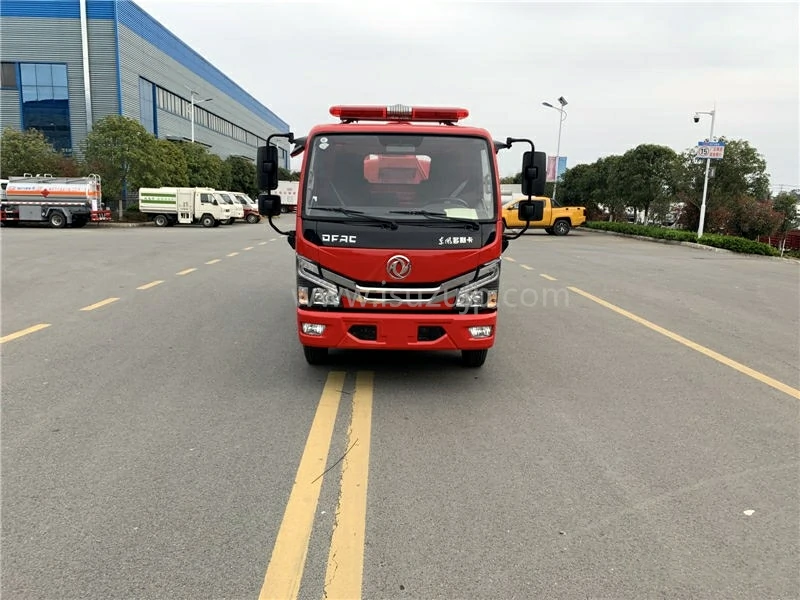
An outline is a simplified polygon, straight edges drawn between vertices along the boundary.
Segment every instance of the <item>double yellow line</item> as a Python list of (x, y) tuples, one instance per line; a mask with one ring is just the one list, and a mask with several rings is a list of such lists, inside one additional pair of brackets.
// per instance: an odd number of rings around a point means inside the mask
[[(344, 389), (346, 373), (332, 371), (328, 376), (316, 412), (276, 540), (258, 600), (295, 600), (299, 593), (317, 506), (327, 465), (332, 436)], [(372, 412), (373, 375), (370, 371), (357, 374), (345, 455), (342, 461), (339, 500), (329, 552), (325, 580), (325, 597), (338, 600), (357, 600), (361, 598)]]

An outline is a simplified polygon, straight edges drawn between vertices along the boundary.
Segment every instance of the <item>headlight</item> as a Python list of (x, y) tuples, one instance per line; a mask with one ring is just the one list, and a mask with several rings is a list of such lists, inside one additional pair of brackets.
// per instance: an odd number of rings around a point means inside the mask
[(297, 256), (297, 272), (300, 280), (297, 290), (297, 300), (299, 305), (304, 306), (335, 307), (340, 306), (341, 296), (339, 290), (336, 285), (323, 279), (320, 274), (319, 266), (303, 257)]
[(487, 308), (492, 309), (497, 307), (498, 288), (500, 273), (500, 261), (496, 260), (481, 266), (478, 270), (477, 280), (459, 289), (456, 299), (456, 308)]
[(473, 291), (463, 292), (459, 292), (456, 302), (456, 308), (496, 308), (498, 292), (494, 289), (479, 289)]

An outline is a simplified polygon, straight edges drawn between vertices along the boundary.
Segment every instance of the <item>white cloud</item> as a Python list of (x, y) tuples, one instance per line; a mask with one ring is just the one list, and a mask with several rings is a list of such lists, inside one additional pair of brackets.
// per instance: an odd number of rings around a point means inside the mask
[[(499, 140), (509, 136), (532, 137), (539, 148), (555, 154), (559, 115), (540, 104), (563, 95), (570, 101), (562, 138), (562, 150), (571, 165), (626, 150), (639, 143), (661, 143), (680, 151), (708, 135), (708, 121), (692, 124), (693, 111), (710, 109), (717, 101), (717, 134), (750, 140), (766, 158), (773, 183), (800, 184), (799, 120), (800, 104), (799, 12), (797, 3), (609, 3), (459, 2), (303, 2), (138, 0), (138, 4), (292, 125), (298, 136), (318, 122), (330, 122), (329, 106), (341, 103), (455, 104), (470, 109), (469, 123), (489, 129)], [(521, 149), (499, 155), (503, 174), (516, 173)]]

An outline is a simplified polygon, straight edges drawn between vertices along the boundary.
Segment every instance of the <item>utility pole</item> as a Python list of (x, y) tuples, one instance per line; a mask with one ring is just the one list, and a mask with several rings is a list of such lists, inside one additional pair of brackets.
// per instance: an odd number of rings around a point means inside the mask
[(560, 149), (562, 126), (566, 118), (567, 114), (563, 107), (567, 105), (568, 103), (563, 96), (558, 98), (561, 108), (556, 107), (548, 102), (541, 102), (545, 106), (554, 109), (560, 113), (558, 134), (557, 149), (555, 160), (555, 178), (553, 191), (552, 204), (555, 205), (558, 180), (559, 176), (559, 167)]
[[(706, 159), (706, 165), (704, 183), (702, 198), (697, 236), (698, 238), (702, 237), (704, 230), (708, 186), (711, 158), (709, 155)], [(714, 142), (714, 130), (716, 111), (716, 102), (712, 111), (704, 111), (696, 112), (694, 118), (695, 123), (699, 122), (700, 119), (699, 114), (707, 114), (711, 116), (711, 122), (709, 138), (708, 142)]]

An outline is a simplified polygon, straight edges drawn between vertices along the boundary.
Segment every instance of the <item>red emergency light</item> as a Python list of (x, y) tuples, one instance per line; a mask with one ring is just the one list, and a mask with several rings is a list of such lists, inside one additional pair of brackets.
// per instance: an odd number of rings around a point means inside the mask
[(402, 105), (384, 106), (370, 106), (366, 105), (358, 106), (348, 106), (338, 105), (330, 108), (330, 114), (344, 121), (410, 121), (433, 122), (455, 122), (469, 117), (469, 111), (463, 108), (447, 107), (411, 107)]

